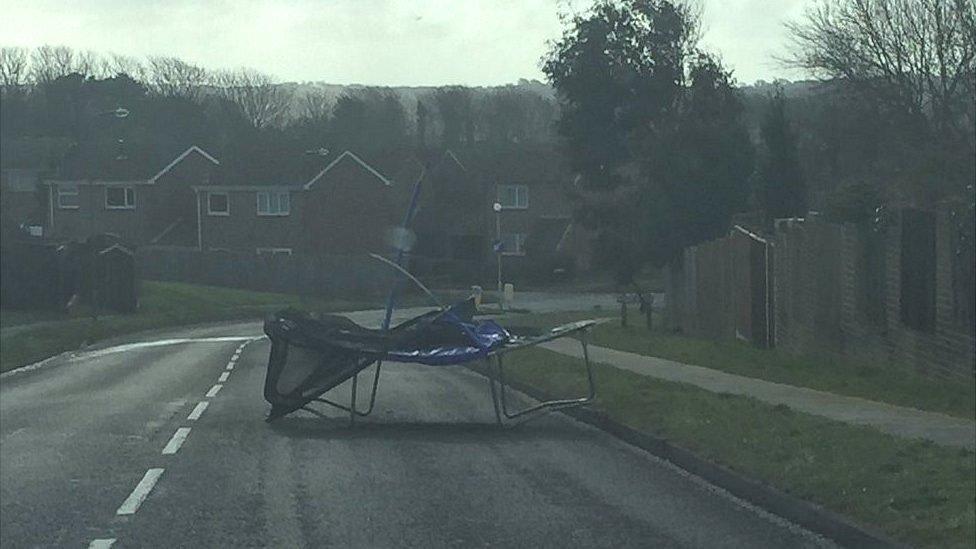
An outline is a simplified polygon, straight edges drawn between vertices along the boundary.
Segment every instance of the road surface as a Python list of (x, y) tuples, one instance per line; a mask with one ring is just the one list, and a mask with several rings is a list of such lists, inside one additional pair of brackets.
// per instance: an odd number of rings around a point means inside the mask
[[(744, 503), (694, 477), (590, 427), (556, 414), (510, 429), (495, 428), (486, 379), (465, 369), (398, 365), (385, 366), (375, 416), (351, 430), (344, 415), (326, 420), (301, 411), (270, 425), (262, 420), (270, 407), (260, 397), (269, 345), (256, 322), (177, 330), (152, 336), (151, 341), (76, 354), (28, 371), (0, 377), (0, 546), (5, 547), (108, 547), (175, 547), (766, 547), (831, 545), (828, 541)], [(378, 313), (360, 313), (357, 321), (379, 323)]]

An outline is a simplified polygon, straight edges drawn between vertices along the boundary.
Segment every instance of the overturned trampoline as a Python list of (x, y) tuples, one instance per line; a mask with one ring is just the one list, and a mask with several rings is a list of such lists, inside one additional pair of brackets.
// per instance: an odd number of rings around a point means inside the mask
[[(578, 406), (590, 402), (595, 395), (595, 387), (587, 350), (585, 333), (595, 322), (581, 321), (561, 326), (541, 335), (528, 337), (512, 334), (493, 320), (475, 320), (473, 299), (442, 310), (436, 310), (404, 322), (388, 330), (363, 328), (343, 316), (327, 316), (317, 320), (300, 311), (284, 310), (265, 321), (265, 331), (272, 342), (264, 390), (265, 399), (272, 405), (268, 422), (317, 402), (349, 412), (350, 421), (370, 414), (375, 406), (382, 364), (386, 362), (405, 362), (436, 366), (458, 365), (482, 359), (491, 366), (488, 377), (491, 400), (498, 424), (544, 410)], [(556, 339), (576, 335), (580, 335), (589, 392), (582, 397), (545, 401), (521, 410), (511, 410), (508, 401), (503, 357), (512, 352)], [(364, 409), (357, 408), (357, 383), (360, 372), (375, 364), (369, 401)], [(342, 404), (323, 396), (347, 380), (351, 380), (349, 406)]]
[[(266, 421), (272, 421), (298, 410), (305, 410), (322, 415), (312, 404), (323, 404), (348, 412), (350, 423), (370, 414), (375, 407), (382, 365), (387, 362), (414, 363), (437, 367), (467, 364), (483, 360), (488, 367), (489, 390), (497, 424), (502, 425), (508, 420), (527, 419), (543, 411), (584, 405), (595, 398), (595, 385), (587, 347), (586, 334), (596, 321), (580, 321), (560, 326), (538, 335), (512, 333), (494, 320), (475, 318), (478, 311), (474, 297), (447, 307), (441, 304), (430, 290), (404, 268), (412, 238), (409, 227), (420, 193), (423, 173), (415, 184), (412, 200), (402, 226), (394, 234), (395, 262), (375, 254), (370, 255), (397, 270), (398, 276), (390, 293), (381, 329), (362, 327), (346, 317), (335, 315), (316, 317), (294, 309), (280, 311), (265, 321), (264, 330), (272, 343), (264, 386), (264, 397), (272, 406)], [(581, 345), (587, 383), (587, 394), (578, 397), (543, 401), (514, 411), (509, 407), (508, 388), (504, 372), (504, 356), (556, 339), (577, 336)], [(438, 308), (391, 327), (391, 321), (399, 286), (403, 279), (409, 279), (437, 303)], [(363, 408), (357, 407), (357, 392), (360, 372), (375, 364), (368, 404)], [(350, 396), (348, 406), (324, 395), (349, 380)]]

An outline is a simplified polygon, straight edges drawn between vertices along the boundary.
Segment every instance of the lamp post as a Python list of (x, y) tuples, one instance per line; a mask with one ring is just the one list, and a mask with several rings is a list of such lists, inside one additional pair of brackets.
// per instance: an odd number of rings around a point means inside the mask
[(503, 244), (501, 238), (500, 215), (502, 209), (502, 205), (496, 201), (492, 207), (492, 208), (495, 213), (496, 227), (496, 239), (495, 248), (497, 264), (497, 286), (500, 302), (501, 304), (503, 301), (502, 265), (502, 260)]

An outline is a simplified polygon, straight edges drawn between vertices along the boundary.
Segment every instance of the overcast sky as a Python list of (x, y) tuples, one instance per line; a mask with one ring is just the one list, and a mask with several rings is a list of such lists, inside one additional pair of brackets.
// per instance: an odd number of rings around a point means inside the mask
[[(557, 13), (585, 9), (591, 0), (90, 0), (0, 0), (0, 44), (32, 47), (47, 44), (138, 56), (151, 55), (177, 56), (209, 68), (253, 67), (285, 81), (322, 81), (341, 84), (398, 85), (491, 85), (512, 83), (521, 78), (544, 80), (538, 64), (548, 42), (562, 33)], [(803, 76), (780, 68), (774, 58), (787, 42), (782, 22), (797, 17), (812, 0), (699, 0), (703, 8), (704, 44), (710, 51), (718, 52), (742, 84), (782, 77), (794, 79)]]

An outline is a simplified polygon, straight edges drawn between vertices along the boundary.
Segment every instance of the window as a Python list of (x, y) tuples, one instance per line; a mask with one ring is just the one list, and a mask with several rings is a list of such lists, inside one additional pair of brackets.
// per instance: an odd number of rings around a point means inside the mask
[(289, 256), (293, 253), (291, 248), (260, 247), (256, 249), (257, 254), (260, 255), (276, 256), (283, 255)]
[(281, 192), (257, 192), (257, 214), (263, 216), (287, 216), (290, 212), (290, 195), (286, 190)]
[(529, 204), (529, 189), (527, 185), (497, 185), (497, 201), (503, 208), (510, 209), (527, 209)]
[(105, 187), (105, 207), (108, 209), (135, 209), (134, 187)]
[(80, 206), (80, 202), (78, 188), (76, 185), (63, 185), (57, 187), (57, 204), (60, 209), (78, 209)]
[(213, 216), (229, 216), (229, 197), (227, 193), (219, 192), (208, 192), (207, 209), (208, 207), (207, 214)]
[(525, 255), (525, 250), (524, 246), (527, 235), (524, 233), (504, 233), (501, 235), (502, 253), (504, 255), (516, 255), (518, 256)]

